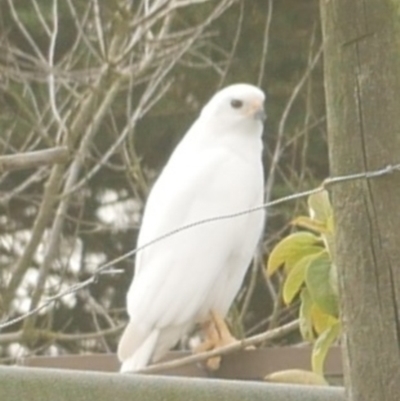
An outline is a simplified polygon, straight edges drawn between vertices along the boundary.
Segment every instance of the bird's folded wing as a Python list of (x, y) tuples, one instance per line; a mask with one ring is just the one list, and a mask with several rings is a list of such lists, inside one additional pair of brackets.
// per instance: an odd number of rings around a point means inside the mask
[[(131, 319), (141, 324), (144, 330), (180, 324), (194, 318), (201, 308), (206, 307), (207, 299), (222, 269), (226, 268), (226, 263), (233, 249), (239, 245), (248, 228), (248, 216), (221, 220), (195, 226), (164, 239), (142, 251), (137, 259), (136, 276), (128, 293), (128, 309)], [(235, 156), (223, 149), (217, 149), (206, 156), (190, 161), (186, 169), (171, 171), (165, 170), (153, 190), (147, 204), (139, 241), (139, 246), (182, 226), (206, 219), (243, 210), (260, 202), (262, 198), (262, 176), (256, 178), (245, 162), (241, 164)]]

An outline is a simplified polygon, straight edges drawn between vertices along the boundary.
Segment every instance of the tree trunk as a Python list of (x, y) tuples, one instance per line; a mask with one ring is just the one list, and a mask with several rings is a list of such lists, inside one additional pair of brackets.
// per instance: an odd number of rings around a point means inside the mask
[[(400, 172), (391, 175), (367, 181), (355, 181), (336, 185), (333, 189), (333, 200), (336, 229), (336, 262), (338, 266), (344, 331), (343, 339), (345, 379), (349, 401), (399, 401), (400, 394)], [(331, 175), (336, 176), (377, 169), (400, 162), (400, 7), (392, 0), (320, 0), (325, 47), (325, 82), (329, 139)]]

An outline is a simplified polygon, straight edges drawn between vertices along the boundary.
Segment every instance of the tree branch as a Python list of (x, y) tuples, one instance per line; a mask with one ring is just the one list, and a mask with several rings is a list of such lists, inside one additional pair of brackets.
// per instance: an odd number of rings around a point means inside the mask
[(176, 368), (185, 365), (207, 360), (214, 357), (228, 354), (265, 341), (269, 341), (283, 336), (299, 328), (299, 320), (297, 319), (282, 326), (265, 332), (236, 342), (232, 344), (209, 351), (181, 358), (171, 361), (156, 364), (140, 370), (139, 373), (153, 373), (168, 369)]
[(120, 332), (125, 328), (125, 323), (117, 326), (95, 332), (70, 334), (66, 333), (43, 330), (38, 330), (34, 329), (27, 334), (22, 330), (15, 332), (0, 334), (0, 344), (4, 345), (5, 344), (17, 342), (22, 342), (25, 340), (34, 341), (40, 340), (44, 340), (60, 342), (70, 342), (86, 340), (90, 339), (94, 339), (102, 337), (116, 334)]
[(63, 147), (55, 147), (50, 149), (21, 153), (10, 155), (6, 155), (0, 156), (0, 173), (6, 171), (31, 168), (51, 164), (61, 164), (67, 162), (69, 156), (69, 152), (67, 147), (61, 146)]

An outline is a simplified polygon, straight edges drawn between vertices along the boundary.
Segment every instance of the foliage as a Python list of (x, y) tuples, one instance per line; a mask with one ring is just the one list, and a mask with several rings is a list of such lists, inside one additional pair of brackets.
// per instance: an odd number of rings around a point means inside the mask
[(338, 300), (336, 267), (333, 259), (334, 249), (334, 227), (332, 210), (327, 190), (311, 195), (308, 200), (309, 216), (300, 216), (293, 220), (292, 224), (310, 231), (301, 231), (293, 233), (281, 240), (273, 249), (268, 259), (267, 270), (268, 274), (272, 275), (279, 269), (284, 269), (285, 277), (283, 288), (283, 299), (286, 304), (290, 304), (298, 295), (301, 303), (299, 311), (301, 332), (304, 339), (314, 342), (312, 357), (312, 365), (314, 372), (322, 374), (324, 361), (330, 346), (340, 336), (339, 307)]

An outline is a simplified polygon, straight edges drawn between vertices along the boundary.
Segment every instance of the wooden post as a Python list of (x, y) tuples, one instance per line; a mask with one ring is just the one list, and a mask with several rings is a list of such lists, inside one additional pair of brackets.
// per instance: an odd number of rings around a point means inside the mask
[[(400, 398), (400, 174), (396, 172), (391, 175), (368, 181), (354, 181), (333, 187), (333, 203), (335, 215), (337, 250), (336, 261), (338, 266), (342, 308), (342, 317), (345, 333), (343, 338), (345, 379), (349, 401), (396, 401)], [(325, 52), (325, 82), (331, 170), (331, 176), (343, 175), (376, 169), (400, 162), (400, 4), (393, 0), (320, 0)]]

